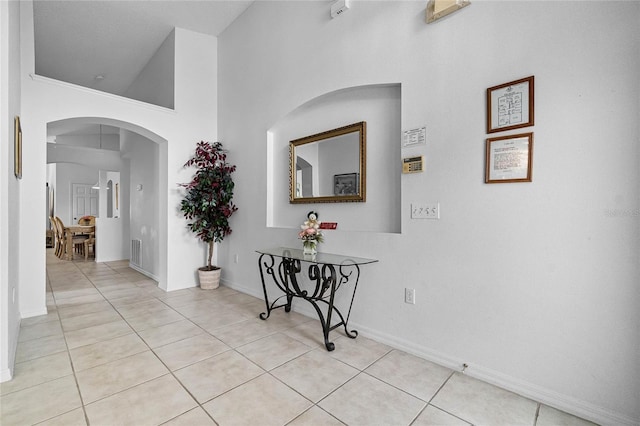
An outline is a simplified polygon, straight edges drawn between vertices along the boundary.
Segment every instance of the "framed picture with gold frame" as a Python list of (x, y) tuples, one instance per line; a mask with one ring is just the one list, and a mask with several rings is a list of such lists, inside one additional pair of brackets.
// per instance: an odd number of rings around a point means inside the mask
[(496, 86), (487, 89), (487, 133), (492, 133), (502, 131), (515, 129), (534, 125), (534, 76), (530, 76), (519, 80), (513, 81)]
[(486, 154), (485, 183), (501, 183), (524, 182), (532, 182), (532, 177), (533, 133), (526, 133), (492, 138), (486, 139)]
[(22, 179), (22, 133), (19, 116), (14, 117), (14, 173), (17, 179)]

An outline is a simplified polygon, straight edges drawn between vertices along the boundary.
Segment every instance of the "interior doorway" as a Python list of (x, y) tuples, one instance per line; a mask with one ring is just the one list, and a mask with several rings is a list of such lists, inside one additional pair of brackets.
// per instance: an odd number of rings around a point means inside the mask
[[(130, 259), (131, 241), (142, 240), (142, 265), (138, 271), (157, 281), (162, 289), (167, 289), (167, 254), (168, 192), (162, 190), (161, 182), (166, 182), (168, 155), (167, 140), (144, 128), (125, 121), (95, 117), (76, 117), (47, 123), (47, 164), (58, 164), (51, 174), (57, 185), (59, 200), (63, 203), (69, 221), (77, 222), (83, 215), (91, 214), (98, 218), (96, 224), (97, 262)], [(98, 183), (84, 171), (75, 166), (98, 170)], [(111, 197), (107, 188), (111, 179)], [(119, 179), (109, 174), (117, 172)]]
[(72, 220), (75, 225), (81, 217), (90, 215), (93, 216), (98, 217), (99, 198), (98, 193), (98, 189), (92, 187), (92, 185), (73, 183), (72, 186)]

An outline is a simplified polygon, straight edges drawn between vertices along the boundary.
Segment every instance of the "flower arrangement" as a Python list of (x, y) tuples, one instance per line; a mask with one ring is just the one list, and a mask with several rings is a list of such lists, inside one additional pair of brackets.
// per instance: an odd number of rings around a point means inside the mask
[(317, 220), (319, 216), (317, 212), (312, 211), (307, 214), (307, 219), (301, 226), (301, 230), (297, 236), (303, 241), (303, 247), (305, 252), (315, 253), (317, 244), (323, 242), (323, 233), (319, 230), (321, 222)]

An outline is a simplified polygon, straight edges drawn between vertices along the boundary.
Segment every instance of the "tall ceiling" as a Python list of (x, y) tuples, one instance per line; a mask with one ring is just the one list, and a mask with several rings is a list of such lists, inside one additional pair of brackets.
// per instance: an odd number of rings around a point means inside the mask
[(173, 29), (177, 27), (201, 33), (217, 36), (252, 4), (254, 0), (219, 0), (197, 1), (183, 0), (161, 1), (152, 0), (138, 1), (91, 0), (79, 1), (35, 0), (34, 5), (35, 57), (36, 74), (118, 95), (122, 95), (142, 70)]

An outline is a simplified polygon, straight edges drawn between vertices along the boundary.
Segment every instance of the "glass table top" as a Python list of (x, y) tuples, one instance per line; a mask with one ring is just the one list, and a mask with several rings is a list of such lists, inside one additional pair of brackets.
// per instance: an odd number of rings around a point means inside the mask
[(284, 258), (294, 259), (311, 263), (337, 265), (360, 265), (378, 262), (378, 259), (373, 259), (350, 256), (320, 252), (314, 255), (304, 254), (302, 249), (298, 249), (283, 247), (279, 247), (275, 248), (270, 248), (262, 250), (256, 250), (257, 253)]

